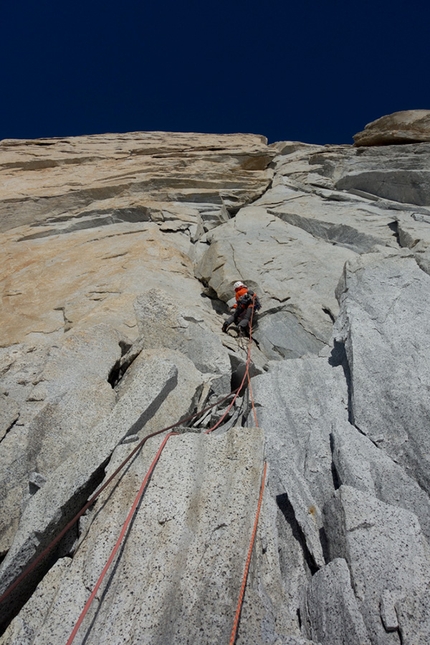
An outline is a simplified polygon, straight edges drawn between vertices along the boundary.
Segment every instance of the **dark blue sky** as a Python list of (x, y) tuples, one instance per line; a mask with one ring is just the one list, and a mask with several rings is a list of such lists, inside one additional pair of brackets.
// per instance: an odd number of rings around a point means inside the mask
[(85, 0), (4, 0), (0, 9), (0, 138), (42, 137), (141, 130), (220, 132), (252, 132), (266, 135), (272, 141), (288, 139), (319, 143), (350, 143), (352, 135), (373, 119), (397, 110), (430, 107), (430, 6), (428, 0), (303, 0), (299, 3), (277, 0)]

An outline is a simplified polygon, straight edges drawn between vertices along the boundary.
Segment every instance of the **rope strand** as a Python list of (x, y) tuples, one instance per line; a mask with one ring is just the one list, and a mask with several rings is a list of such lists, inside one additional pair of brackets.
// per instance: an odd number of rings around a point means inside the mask
[(150, 478), (164, 448), (169, 438), (178, 433), (169, 433), (163, 440), (144, 478), (130, 510), (123, 525), (119, 536), (112, 550), (107, 562), (100, 575), (94, 588), (83, 609), (75, 626), (70, 635), (66, 645), (71, 645), (92, 603), (103, 580), (109, 568), (112, 563), (119, 548), (138, 505), (144, 493)]
[(265, 461), (263, 471), (261, 482), (259, 498), (257, 508), (253, 529), (244, 570), (236, 611), (233, 623), (233, 626), (230, 638), (229, 645), (234, 645), (236, 639), (243, 602), (252, 554), (257, 530), (264, 492), (267, 468), (267, 464)]
[(231, 392), (220, 400), (198, 412), (167, 427), (150, 434), (143, 438), (102, 485), (90, 498), (82, 508), (67, 524), (60, 532), (33, 561), (15, 580), (5, 591), (0, 597), (0, 604), (4, 602), (9, 596), (20, 584), (45, 558), (50, 552), (61, 540), (80, 518), (92, 505), (106, 488), (132, 458), (143, 446), (149, 439), (162, 433), (170, 430), (204, 413), (228, 399), (235, 392)]

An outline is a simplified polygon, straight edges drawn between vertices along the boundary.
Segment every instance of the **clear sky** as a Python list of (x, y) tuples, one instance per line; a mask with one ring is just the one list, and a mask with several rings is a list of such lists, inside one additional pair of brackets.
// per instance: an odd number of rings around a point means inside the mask
[(57, 136), (142, 130), (217, 132), (251, 132), (266, 135), (270, 141), (295, 140), (318, 143), (352, 143), (352, 135), (377, 117), (399, 110), (430, 107), (430, 0), (256, 0), (3, 0), (0, 10), (0, 139)]

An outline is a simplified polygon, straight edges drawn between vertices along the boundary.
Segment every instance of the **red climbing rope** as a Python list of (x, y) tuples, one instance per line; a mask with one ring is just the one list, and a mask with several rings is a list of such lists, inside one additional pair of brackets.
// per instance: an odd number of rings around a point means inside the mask
[[(240, 385), (235, 392), (234, 396), (226, 411), (224, 412), (222, 416), (214, 426), (206, 430), (205, 434), (209, 434), (219, 427), (230, 411), (243, 388), (246, 380), (248, 380), (248, 384), (251, 384), (249, 371), (251, 360), (252, 334), (252, 327), (254, 312), (254, 306), (252, 306), (251, 316), (249, 324), (249, 338), (247, 352), (247, 357), (245, 367), (245, 372)], [(258, 426), (254, 402), (251, 395), (251, 401), (254, 414), (254, 418), (256, 422), (256, 426)], [(255, 293), (253, 296), (253, 303), (255, 300)], [(252, 392), (252, 387), (250, 391)]]
[[(254, 307), (252, 307), (251, 317), (249, 327), (249, 338), (245, 371), (242, 381), (239, 388), (222, 399), (198, 412), (167, 427), (153, 433), (143, 438), (112, 474), (57, 536), (27, 568), (18, 577), (0, 597), (1, 604), (12, 592), (40, 563), (88, 509), (124, 467), (150, 438), (172, 429), (204, 413), (223, 402), (233, 395), (233, 399), (219, 421), (211, 428), (207, 429), (206, 434), (214, 431), (226, 417), (233, 406), (247, 379), (250, 397), (256, 428), (258, 423), (251, 383), (250, 373), (252, 338), (252, 325), (254, 313)], [(71, 645), (100, 587), (104, 578), (116, 555), (147, 486), (149, 480), (163, 450), (169, 438), (178, 433), (170, 432), (163, 440), (153, 461), (143, 481), (136, 497), (124, 523), (117, 541), (81, 614), (68, 640), (66, 645)], [(229, 645), (234, 645), (236, 638), (246, 585), (258, 524), (261, 509), (266, 477), (267, 464), (264, 462), (264, 466), (256, 515), (246, 562), (231, 636)]]
[(267, 464), (265, 461), (264, 465), (260, 488), (260, 492), (254, 524), (249, 547), (240, 591), (232, 630), (230, 638), (229, 645), (234, 645), (236, 639), (240, 616), (242, 607), (251, 559), (257, 530), (263, 497), (265, 487)]
[(94, 588), (84, 607), (74, 628), (71, 633), (66, 645), (71, 645), (92, 603), (103, 580), (108, 570), (112, 563), (121, 544), (138, 505), (145, 491), (146, 487), (155, 467), (166, 444), (169, 438), (178, 433), (169, 433), (163, 440), (144, 478), (137, 494), (124, 523), (117, 541), (113, 548), (106, 564), (102, 571)]
[[(87, 601), (69, 638), (66, 645), (71, 645), (102, 583), (104, 578), (112, 563), (121, 544), (138, 505), (139, 504), (150, 478), (162, 452), (168, 440), (174, 433), (169, 433), (164, 439), (160, 446), (154, 459), (143, 481), (136, 497), (124, 523), (117, 541), (103, 569), (91, 594)], [(230, 645), (234, 645), (236, 637), (249, 569), (258, 523), (264, 491), (267, 465), (265, 462), (264, 466), (256, 515), (244, 572), (230, 641)], [(256, 427), (258, 427), (258, 423), (253, 396), (249, 368), (251, 360), (253, 308), (251, 315), (250, 326), (250, 332), (245, 373), (240, 386), (236, 392), (231, 403), (219, 421), (205, 433), (207, 434), (217, 428), (228, 413), (247, 379), (249, 388), (250, 396)]]
[(150, 434), (143, 438), (103, 484), (90, 498), (83, 507), (68, 523), (60, 532), (35, 559), (15, 580), (0, 597), (0, 604), (9, 597), (9, 596), (20, 584), (46, 557), (80, 518), (92, 505), (111, 482), (132, 458), (143, 446), (149, 439), (162, 433), (171, 430), (176, 427), (201, 415), (228, 399), (235, 392), (232, 392), (215, 403), (190, 416), (156, 432)]

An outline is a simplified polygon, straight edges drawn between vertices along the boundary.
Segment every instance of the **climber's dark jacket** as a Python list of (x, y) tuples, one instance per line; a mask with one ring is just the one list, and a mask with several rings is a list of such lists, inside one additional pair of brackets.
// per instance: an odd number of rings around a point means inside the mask
[(234, 322), (240, 329), (246, 330), (249, 326), (251, 318), (256, 311), (262, 307), (256, 295), (253, 291), (244, 288), (237, 291), (236, 294), (236, 300), (237, 300), (234, 313), (226, 320), (223, 326), (223, 330), (226, 331), (229, 325), (230, 325)]

